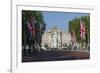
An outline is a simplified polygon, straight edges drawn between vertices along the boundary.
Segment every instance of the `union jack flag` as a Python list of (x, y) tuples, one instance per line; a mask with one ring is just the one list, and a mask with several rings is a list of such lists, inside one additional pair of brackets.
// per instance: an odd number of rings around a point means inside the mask
[(35, 37), (35, 32), (34, 21), (33, 23), (31, 18), (30, 21), (28, 23), (28, 29), (31, 35), (31, 37)]
[(74, 43), (76, 42), (76, 35), (74, 29), (71, 33), (71, 42)]
[(85, 36), (86, 32), (84, 23), (81, 19), (80, 21), (80, 35), (81, 39), (85, 39)]

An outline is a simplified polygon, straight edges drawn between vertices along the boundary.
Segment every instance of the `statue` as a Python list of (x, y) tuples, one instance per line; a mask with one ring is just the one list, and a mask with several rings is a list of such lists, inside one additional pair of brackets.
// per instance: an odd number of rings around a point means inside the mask
[(53, 45), (53, 48), (57, 48), (58, 40), (57, 42), (58, 38), (57, 33), (58, 32), (54, 31), (53, 36), (53, 43), (52, 41)]

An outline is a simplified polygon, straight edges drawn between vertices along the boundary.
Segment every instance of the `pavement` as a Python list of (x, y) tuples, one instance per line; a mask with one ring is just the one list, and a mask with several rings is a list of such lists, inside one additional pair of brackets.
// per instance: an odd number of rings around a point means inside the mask
[(83, 52), (77, 51), (73, 51), (59, 50), (53, 50), (51, 51), (44, 51), (38, 52), (35, 54), (27, 55), (23, 55), (22, 53), (22, 62), (35, 62), (48, 61), (60, 61), (65, 60), (63, 61), (70, 60), (75, 60), (88, 59), (90, 58), (90, 56), (89, 52)]

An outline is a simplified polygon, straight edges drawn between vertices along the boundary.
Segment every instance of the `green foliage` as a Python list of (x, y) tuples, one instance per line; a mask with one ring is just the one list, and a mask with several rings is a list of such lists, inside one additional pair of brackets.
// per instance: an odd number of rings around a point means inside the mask
[[(90, 40), (90, 16), (82, 16), (81, 19), (80, 18), (74, 18), (73, 20), (69, 21), (69, 33), (71, 33), (74, 29), (76, 36), (76, 38), (78, 42), (84, 42), (88, 43)], [(81, 20), (83, 21), (85, 26), (86, 26), (86, 37), (85, 35), (86, 39), (82, 40), (81, 41), (80, 34), (80, 20)]]
[[(27, 22), (31, 20), (30, 19), (35, 17), (35, 22), (36, 20), (35, 26), (36, 32), (35, 36), (36, 34), (36, 37), (40, 37), (34, 40), (38, 41), (37, 40), (41, 40), (42, 38), (42, 36), (41, 36), (45, 30), (46, 29), (46, 25), (43, 19), (43, 17), (42, 12), (38, 11), (22, 10), (22, 44), (25, 44), (23, 45), (28, 44), (29, 38), (28, 34), (29, 30), (28, 32)], [(42, 41), (40, 41), (40, 42), (41, 42)]]

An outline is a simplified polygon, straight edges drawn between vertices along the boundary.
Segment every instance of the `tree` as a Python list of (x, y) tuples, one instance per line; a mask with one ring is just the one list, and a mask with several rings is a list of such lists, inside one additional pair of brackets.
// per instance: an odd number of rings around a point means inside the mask
[[(77, 42), (86, 42), (86, 44), (90, 42), (90, 16), (83, 16), (80, 18), (82, 19), (78, 18), (75, 17), (73, 20), (69, 21), (69, 33), (71, 33), (74, 29), (76, 36)], [(85, 34), (86, 39), (82, 40), (80, 37), (80, 20), (81, 20), (83, 21), (85, 26), (86, 26), (86, 36)]]
[[(22, 44), (25, 48), (26, 45), (29, 45), (31, 49), (31, 46), (33, 46), (32, 48), (34, 51), (34, 49), (38, 50), (39, 48), (40, 46), (41, 48), (42, 36), (46, 28), (46, 25), (43, 19), (43, 17), (42, 12), (38, 11), (32, 11), (26, 10), (22, 10)], [(35, 25), (34, 23), (35, 31), (35, 37), (32, 37), (31, 41), (28, 39), (30, 39), (29, 30), (28, 32), (27, 22), (31, 21), (30, 20), (34, 21), (35, 20)], [(37, 47), (34, 46), (38, 45)], [(33, 18), (34, 18), (36, 19), (32, 19)]]

